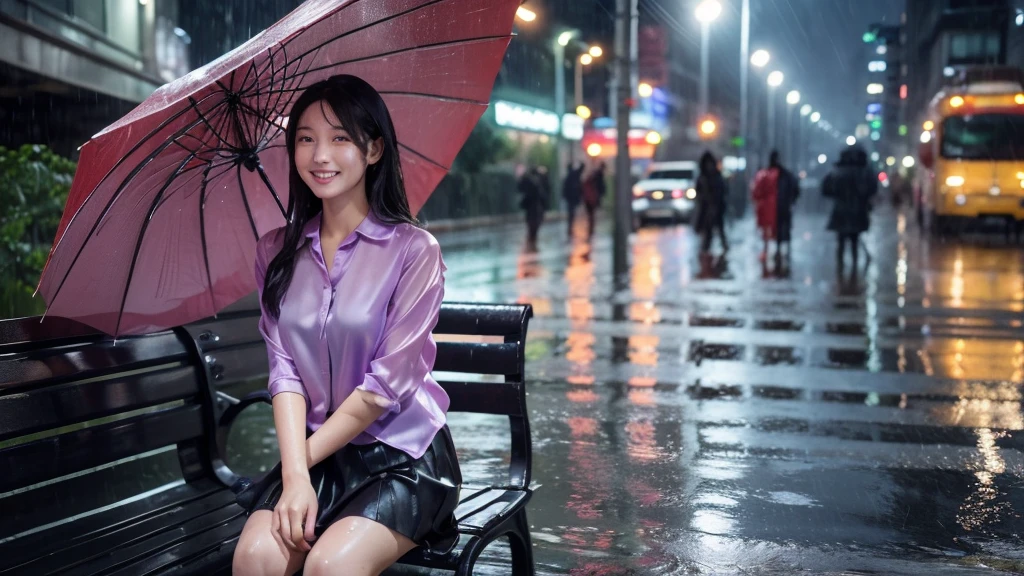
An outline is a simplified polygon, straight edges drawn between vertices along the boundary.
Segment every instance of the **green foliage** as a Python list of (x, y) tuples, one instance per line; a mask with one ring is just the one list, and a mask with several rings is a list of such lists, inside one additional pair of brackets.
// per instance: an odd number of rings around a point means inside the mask
[(486, 166), (511, 158), (515, 152), (515, 146), (485, 122), (479, 122), (472, 132), (454, 162), (454, 171), (466, 174), (477, 174)]
[(54, 153), (43, 145), (25, 145), (17, 149), (0, 148), (0, 217), (0, 317), (19, 316), (38, 312), (40, 304), (33, 303), (30, 297), (37, 283), (56, 233), (76, 167), (75, 163)]

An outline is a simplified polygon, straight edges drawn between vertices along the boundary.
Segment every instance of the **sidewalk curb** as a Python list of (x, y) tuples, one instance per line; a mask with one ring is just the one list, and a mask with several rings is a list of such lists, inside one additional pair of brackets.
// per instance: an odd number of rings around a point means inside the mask
[[(442, 219), (425, 222), (423, 227), (430, 232), (449, 232), (498, 225), (513, 226), (525, 226), (525, 217), (523, 213), (517, 212), (513, 214), (509, 214), (463, 218)], [(550, 211), (545, 214), (545, 222), (561, 221), (566, 219), (566, 213), (562, 211)]]

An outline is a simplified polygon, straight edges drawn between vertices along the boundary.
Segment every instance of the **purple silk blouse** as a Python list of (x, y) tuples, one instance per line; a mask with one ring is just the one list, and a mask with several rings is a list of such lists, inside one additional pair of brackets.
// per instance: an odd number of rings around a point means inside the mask
[[(444, 265), (438, 243), (430, 233), (409, 224), (389, 225), (369, 214), (339, 246), (329, 275), (320, 243), (320, 215), (309, 221), (302, 233), (308, 242), (300, 247), (292, 282), (282, 302), (278, 321), (263, 311), (259, 327), (267, 345), (269, 361), (269, 389), (272, 396), (285, 392), (300, 393), (307, 401), (307, 427), (316, 431), (356, 388), (375, 394), (385, 413), (352, 441), (359, 445), (379, 440), (419, 459), (445, 421), (450, 399), (431, 375), (437, 348), (431, 333), (437, 322), (444, 289)], [(280, 228), (263, 236), (257, 244), (255, 273), (261, 301), (268, 264), (282, 248), (285, 228)]]

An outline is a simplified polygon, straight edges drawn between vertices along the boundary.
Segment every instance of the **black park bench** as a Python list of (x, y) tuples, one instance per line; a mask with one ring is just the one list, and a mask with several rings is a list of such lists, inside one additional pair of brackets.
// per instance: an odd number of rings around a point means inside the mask
[[(264, 390), (238, 399), (228, 393), (267, 378), (266, 350), (257, 329), (258, 311), (241, 304), (212, 319), (158, 333), (114, 340), (78, 323), (59, 318), (0, 320), (0, 575), (46, 575), (228, 574), (235, 545), (246, 518), (230, 489), (241, 485), (225, 458), (228, 434), (233, 421), (245, 407), (269, 398)], [(529, 306), (444, 303), (435, 332), (438, 337), (437, 372), (492, 375), (466, 382), (439, 380), (451, 398), (450, 411), (505, 415), (510, 422), (511, 448), (507, 480), (486, 486), (464, 486), (456, 514), (461, 536), (454, 550), (442, 555), (413, 550), (400, 563), (451, 570), (468, 576), (482, 550), (497, 538), (507, 537), (511, 545), (513, 575), (528, 575), (534, 572), (526, 505), (531, 495), (531, 441), (525, 400), (524, 357), (526, 329), (533, 310)]]

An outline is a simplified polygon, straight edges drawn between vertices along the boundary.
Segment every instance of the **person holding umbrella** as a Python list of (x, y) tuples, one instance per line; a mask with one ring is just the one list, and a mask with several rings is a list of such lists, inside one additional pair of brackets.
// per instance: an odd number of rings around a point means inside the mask
[(436, 239), (416, 224), (406, 197), (396, 135), (387, 106), (375, 88), (353, 75), (338, 75), (310, 86), (293, 105), (286, 134), (290, 190), (287, 224), (261, 237), (256, 248), (256, 274), (262, 311), (259, 328), (267, 344), (270, 370), (269, 385), (282, 463), (240, 492), (239, 503), (251, 513), (235, 548), (234, 574), (317, 574), (336, 573), (339, 565), (346, 574), (378, 574), (416, 546), (441, 546), (458, 538), (454, 518), (462, 477), (446, 419), (449, 397), (430, 374), (437, 350), (431, 332), (437, 322), (444, 289), (445, 265)]

